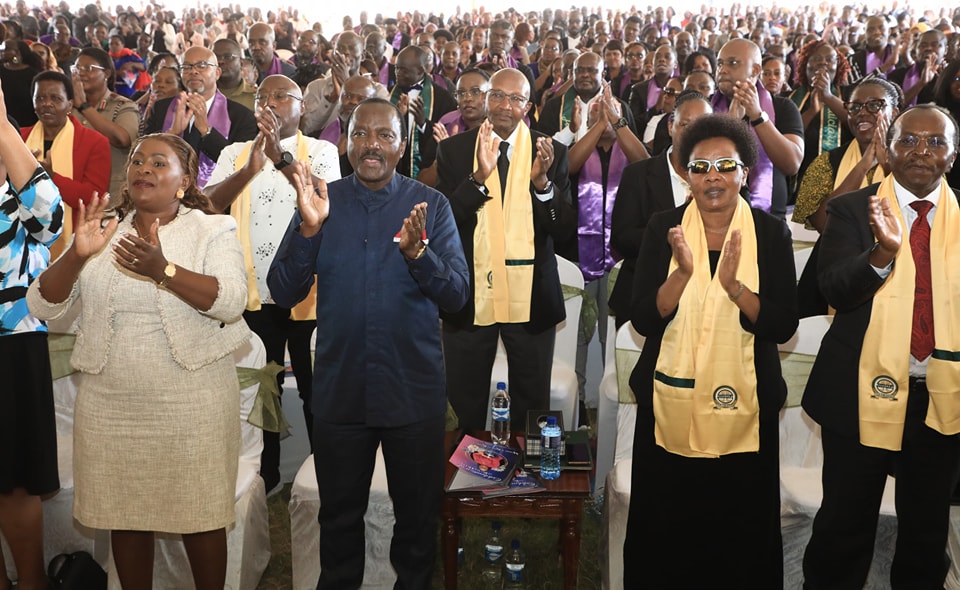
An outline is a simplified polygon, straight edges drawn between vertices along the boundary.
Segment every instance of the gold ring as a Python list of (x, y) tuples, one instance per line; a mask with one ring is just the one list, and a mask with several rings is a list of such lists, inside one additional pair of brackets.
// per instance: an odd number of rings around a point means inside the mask
[(137, 264), (138, 260), (139, 259), (135, 257), (131, 262), (131, 264)]

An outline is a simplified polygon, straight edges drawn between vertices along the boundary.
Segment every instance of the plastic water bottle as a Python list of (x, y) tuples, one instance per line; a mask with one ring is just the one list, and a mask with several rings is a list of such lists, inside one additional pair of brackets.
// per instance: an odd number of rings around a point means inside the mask
[(505, 562), (505, 577), (504, 590), (520, 590), (524, 588), (525, 576), (524, 577), (525, 560), (525, 556), (520, 547), (520, 541), (517, 539), (512, 539), (510, 551), (507, 554)]
[(556, 416), (547, 416), (547, 424), (542, 427), (541, 432), (541, 454), (540, 471), (542, 479), (553, 480), (560, 478), (560, 455), (561, 433), (560, 427), (557, 424)]
[(510, 438), (510, 428), (511, 424), (510, 413), (510, 398), (507, 392), (506, 383), (502, 382), (497, 382), (497, 389), (492, 401), (491, 408), (491, 438), (494, 443), (502, 445), (508, 445)]
[(481, 572), (481, 577), (486, 587), (494, 587), (499, 589), (502, 580), (503, 546), (500, 536), (501, 522), (493, 521), (491, 535), (487, 540), (484, 547), (484, 565)]

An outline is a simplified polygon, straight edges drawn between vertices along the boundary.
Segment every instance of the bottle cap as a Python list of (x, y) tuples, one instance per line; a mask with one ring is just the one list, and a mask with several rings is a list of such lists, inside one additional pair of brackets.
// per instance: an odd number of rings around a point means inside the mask
[(550, 426), (556, 426), (557, 424), (557, 420), (556, 416), (552, 415), (548, 415), (550, 416), (547, 416), (547, 425)]
[(499, 390), (506, 390), (506, 383), (504, 382), (498, 382), (496, 387), (498, 391)]
[(513, 539), (511, 543), (511, 548), (514, 549), (519, 549), (520, 547), (520, 541), (517, 539)]

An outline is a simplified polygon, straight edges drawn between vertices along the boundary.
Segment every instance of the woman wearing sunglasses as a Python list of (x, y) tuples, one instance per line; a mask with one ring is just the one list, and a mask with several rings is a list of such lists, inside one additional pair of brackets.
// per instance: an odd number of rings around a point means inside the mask
[(647, 340), (629, 382), (638, 402), (633, 455), (632, 490), (624, 553), (624, 587), (675, 588), (727, 587), (777, 589), (783, 586), (782, 546), (780, 533), (778, 413), (787, 396), (776, 345), (790, 339), (798, 324), (791, 238), (784, 223), (754, 208), (738, 194), (758, 156), (753, 133), (744, 123), (725, 115), (704, 115), (686, 127), (676, 149), (686, 170), (693, 199), (685, 205), (651, 217), (637, 261), (630, 321)]
[[(885, 138), (889, 124), (898, 114), (903, 101), (903, 94), (900, 87), (881, 78), (869, 76), (857, 84), (844, 106), (848, 115), (847, 124), (854, 139), (834, 149), (822, 153), (813, 160), (802, 178), (793, 215), (793, 221), (811, 226), (821, 233), (826, 222), (828, 201), (836, 196), (859, 189), (880, 181), (886, 173), (884, 167), (886, 163)], [(827, 313), (827, 301), (820, 292), (817, 279), (816, 262), (819, 252), (819, 241), (814, 249), (798, 283), (798, 298), (801, 317)]]

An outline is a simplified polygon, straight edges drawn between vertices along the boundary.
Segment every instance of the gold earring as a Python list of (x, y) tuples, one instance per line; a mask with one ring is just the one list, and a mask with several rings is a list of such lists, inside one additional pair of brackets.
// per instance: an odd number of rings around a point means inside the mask
[(176, 193), (176, 197), (178, 200), (182, 200), (184, 198), (185, 194), (184, 190), (183, 189), (179, 189)]

